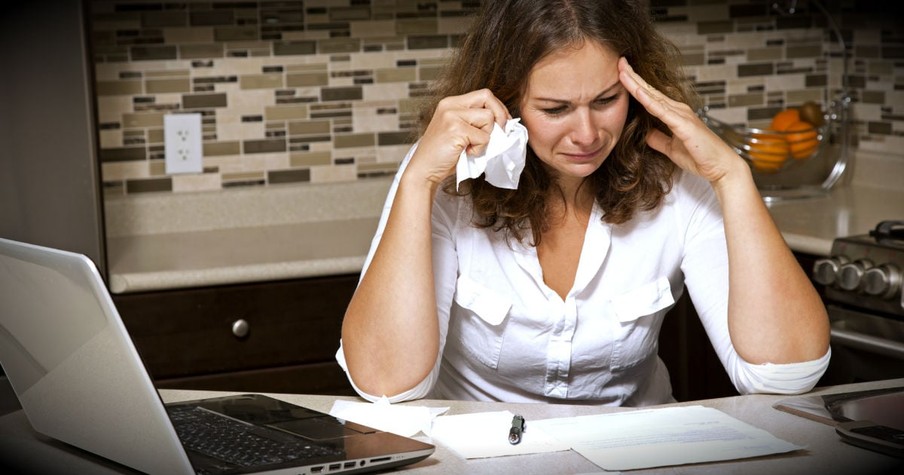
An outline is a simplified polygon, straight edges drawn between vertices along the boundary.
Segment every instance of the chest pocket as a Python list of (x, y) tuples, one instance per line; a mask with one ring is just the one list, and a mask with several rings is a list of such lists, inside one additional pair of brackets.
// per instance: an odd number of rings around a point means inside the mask
[(675, 303), (668, 280), (665, 276), (611, 299), (613, 313), (615, 317), (614, 344), (611, 366), (612, 371), (619, 371), (636, 366), (657, 353), (659, 332), (666, 310)]
[(464, 309), (460, 318), (452, 318), (450, 322), (450, 337), (456, 339), (461, 352), (496, 370), (501, 350), (503, 337), (504, 321), (512, 306), (511, 298), (462, 274), (457, 281), (455, 297), (456, 304)]

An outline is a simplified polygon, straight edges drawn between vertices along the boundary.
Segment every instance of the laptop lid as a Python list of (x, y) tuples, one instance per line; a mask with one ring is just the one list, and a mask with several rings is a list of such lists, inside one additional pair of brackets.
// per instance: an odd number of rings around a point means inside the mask
[(94, 265), (86, 256), (0, 239), (0, 361), (27, 417), (35, 431), (109, 459), (148, 473), (186, 474), (194, 471), (166, 414), (165, 409), (130, 339), (124, 337), (126, 331)]
[[(35, 431), (143, 472), (173, 474), (194, 473), (198, 470), (180, 440), (163, 404), (94, 264), (83, 255), (0, 238), (0, 361), (27, 417)], [(420, 461), (434, 451), (433, 445), (360, 426), (346, 424), (328, 415), (258, 395), (241, 395), (179, 404), (195, 404), (211, 411), (233, 408), (227, 416), (253, 423), (261, 423), (320, 442), (332, 440), (335, 445), (341, 445), (344, 459), (317, 466), (321, 474), (373, 470)], [(275, 419), (261, 414), (286, 414), (287, 410), (304, 417)], [(291, 473), (310, 473), (311, 466), (306, 470), (295, 470)], [(309, 465), (302, 461), (295, 461), (298, 467)], [(242, 415), (234, 411), (235, 407), (242, 407)], [(276, 472), (288, 469), (284, 463)], [(340, 427), (328, 428), (331, 423)]]

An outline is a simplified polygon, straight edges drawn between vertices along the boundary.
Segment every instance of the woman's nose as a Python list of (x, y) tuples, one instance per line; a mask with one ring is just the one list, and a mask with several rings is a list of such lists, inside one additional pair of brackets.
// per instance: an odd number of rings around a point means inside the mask
[(572, 142), (578, 145), (583, 145), (592, 144), (597, 138), (598, 133), (592, 112), (587, 108), (582, 108), (576, 111), (575, 117), (575, 121), (571, 135)]

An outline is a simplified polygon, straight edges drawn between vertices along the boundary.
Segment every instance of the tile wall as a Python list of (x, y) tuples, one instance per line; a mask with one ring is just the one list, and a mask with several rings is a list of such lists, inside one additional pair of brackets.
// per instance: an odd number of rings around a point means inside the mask
[[(459, 38), (479, 0), (237, 0), (172, 2), (147, 0), (89, 0), (89, 35), (94, 60), (102, 174), (106, 196), (227, 190), (238, 188), (355, 181), (392, 174), (411, 142), (418, 103)], [(760, 125), (784, 106), (834, 96), (841, 86), (841, 49), (820, 14), (802, 0), (795, 15), (778, 15), (766, 0), (649, 0), (660, 29), (681, 47), (688, 73), (715, 116), (733, 123)], [(904, 157), (904, 34), (896, 21), (879, 11), (878, 3), (865, 0), (828, 1), (852, 56), (849, 69), (857, 147)], [(163, 115), (188, 112), (202, 114), (204, 173), (167, 176), (164, 171)]]

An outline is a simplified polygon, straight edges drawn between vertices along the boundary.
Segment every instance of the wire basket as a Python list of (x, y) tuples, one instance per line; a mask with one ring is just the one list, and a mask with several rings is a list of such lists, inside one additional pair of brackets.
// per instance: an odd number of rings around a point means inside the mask
[(820, 116), (815, 121), (818, 125), (806, 122), (798, 125), (802, 128), (781, 131), (746, 126), (729, 124), (712, 116), (707, 108), (701, 109), (698, 114), (707, 126), (717, 134), (749, 164), (756, 184), (766, 202), (771, 202), (795, 198), (804, 198), (824, 195), (839, 181), (847, 168), (848, 156), (848, 136), (847, 111), (850, 101), (849, 95), (843, 94), (836, 100), (828, 101), (825, 107), (820, 106)]
[(774, 130), (730, 125), (711, 116), (705, 111), (702, 117), (705, 123), (742, 157), (746, 160), (755, 174), (769, 175), (778, 173), (792, 166), (798, 166), (821, 153), (827, 144), (830, 131), (834, 122), (832, 114), (824, 114), (821, 125), (817, 126), (803, 122), (799, 122), (802, 126), (793, 130), (778, 131)]

